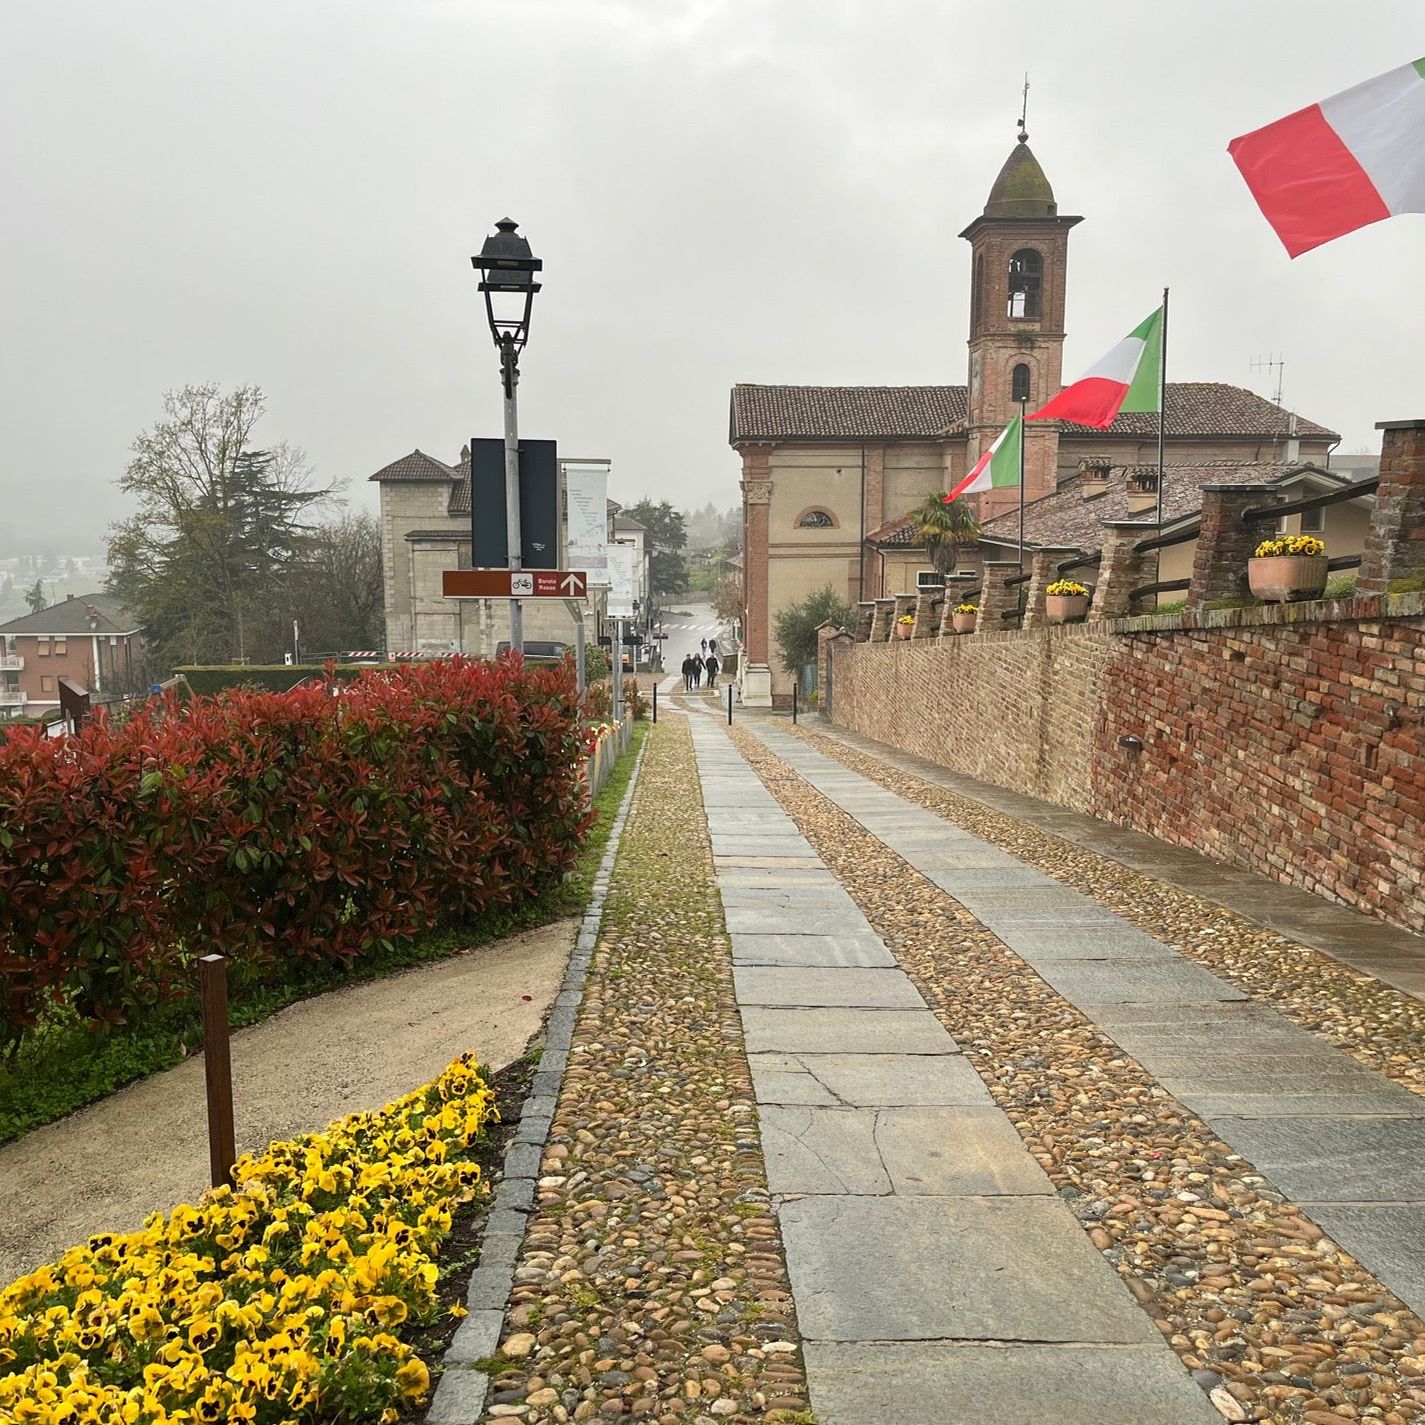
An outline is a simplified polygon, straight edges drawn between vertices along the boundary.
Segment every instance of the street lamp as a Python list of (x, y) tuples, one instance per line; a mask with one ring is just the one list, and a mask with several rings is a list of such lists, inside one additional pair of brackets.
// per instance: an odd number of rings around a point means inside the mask
[[(528, 240), (518, 234), (516, 221), (506, 218), (496, 223), (496, 233), (486, 238), (480, 254), (471, 258), (472, 266), (483, 274), (478, 290), (484, 295), (489, 327), (499, 353), (504, 397), (504, 423), (508, 568), (517, 571), (521, 566), (519, 451), (516, 394), (518, 379), (518, 358), (528, 338), (533, 298), (542, 285), (534, 280), (534, 274), (542, 270), (542, 261), (533, 257)], [(510, 646), (513, 651), (523, 652), (522, 603), (516, 599), (510, 601)]]

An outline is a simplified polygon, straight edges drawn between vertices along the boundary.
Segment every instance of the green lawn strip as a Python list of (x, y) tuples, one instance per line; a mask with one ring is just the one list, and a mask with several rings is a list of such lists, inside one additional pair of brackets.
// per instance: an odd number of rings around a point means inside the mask
[[(101, 1036), (58, 1014), (40, 1035), (22, 1047), (14, 1062), (0, 1065), (0, 1143), (12, 1141), (32, 1129), (54, 1121), (131, 1083), (175, 1064), (201, 1049), (201, 1028), (197, 1002), (159, 1010), (142, 1021)], [(521, 908), (493, 913), (472, 924), (440, 927), (367, 957), (346, 969), (318, 965), (276, 983), (253, 981), (232, 986), (229, 1017), (234, 1028), (249, 1026), (296, 1002), (336, 989), (441, 960), (516, 933), (581, 914), (590, 901), (594, 876), (608, 842), (618, 805), (631, 777), (647, 724), (635, 724), (630, 748), (615, 767), (594, 802), (596, 818), (570, 872), (559, 885)]]

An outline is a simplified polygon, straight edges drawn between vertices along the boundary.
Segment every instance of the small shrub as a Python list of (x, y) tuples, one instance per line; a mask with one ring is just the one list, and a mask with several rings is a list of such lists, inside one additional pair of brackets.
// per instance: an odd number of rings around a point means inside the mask
[(1325, 599), (1337, 600), (1354, 598), (1358, 575), (1358, 570), (1348, 570), (1331, 576), (1328, 580), (1323, 595)]

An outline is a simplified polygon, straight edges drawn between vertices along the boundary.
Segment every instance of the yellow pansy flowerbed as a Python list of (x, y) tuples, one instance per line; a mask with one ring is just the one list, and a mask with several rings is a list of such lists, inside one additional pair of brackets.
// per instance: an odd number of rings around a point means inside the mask
[(315, 1133), (240, 1159), (233, 1185), (148, 1220), (138, 1233), (97, 1237), (0, 1291), (0, 1420), (53, 1425), (196, 1425), (395, 1419), (429, 1392), (428, 1369), (399, 1333), (403, 1322), (430, 1321), (437, 1312), (435, 1259), (455, 1209), (479, 1191), (480, 1171), (469, 1150), (496, 1115), (494, 1097), (472, 1055), (453, 1062), (434, 1082), (377, 1112), (356, 1114)]

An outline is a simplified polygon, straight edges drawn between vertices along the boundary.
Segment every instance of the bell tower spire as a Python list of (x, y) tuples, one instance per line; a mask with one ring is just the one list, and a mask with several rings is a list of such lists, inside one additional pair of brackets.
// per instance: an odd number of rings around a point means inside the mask
[[(1058, 392), (1061, 387), (1068, 233), (1082, 218), (1061, 215), (1050, 182), (1028, 144), (1027, 117), (1028, 77), (1026, 73), (1015, 143), (994, 183), (982, 213), (960, 234), (971, 244), (971, 292), (968, 399), (969, 460), (975, 459), (1019, 411), (1021, 397), (1033, 409)], [(1052, 492), (1056, 483), (1057, 427), (1031, 427), (1026, 433), (1026, 500)], [(1006, 506), (996, 503), (982, 508), (982, 518)], [(1002, 501), (1018, 493), (1010, 491), (992, 499)]]

